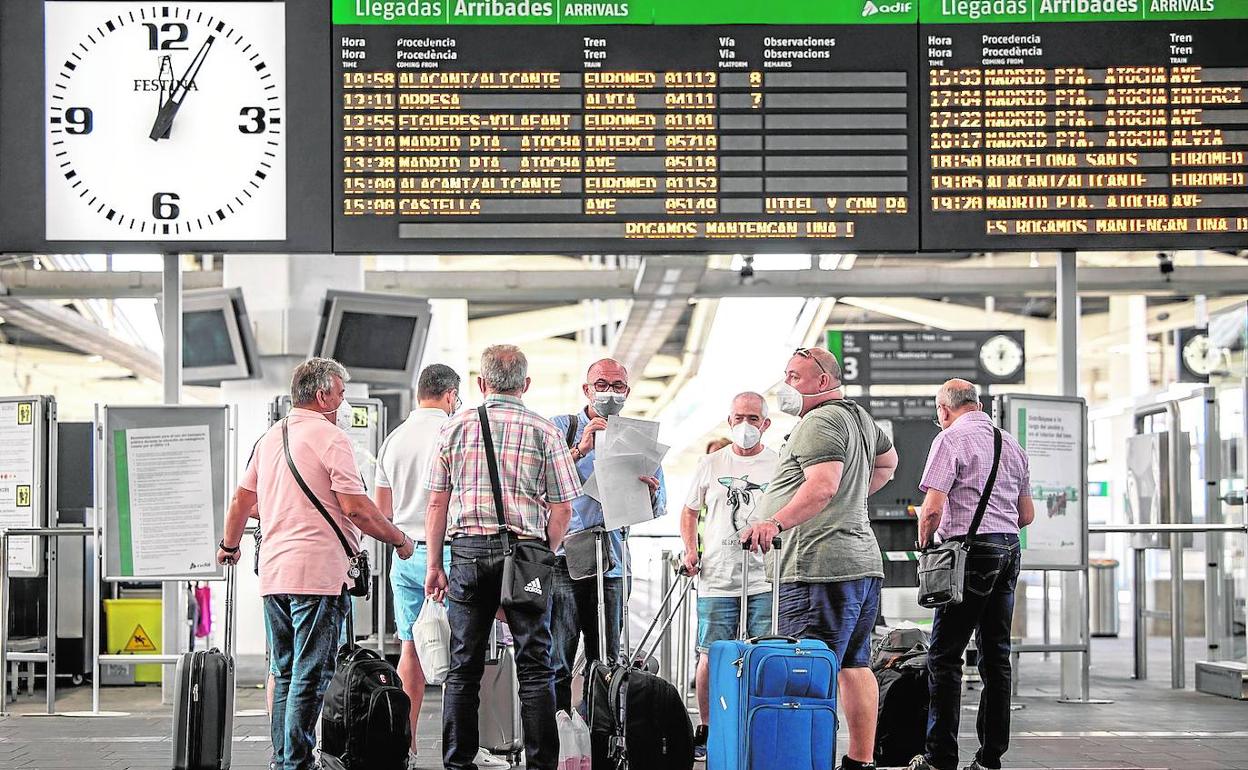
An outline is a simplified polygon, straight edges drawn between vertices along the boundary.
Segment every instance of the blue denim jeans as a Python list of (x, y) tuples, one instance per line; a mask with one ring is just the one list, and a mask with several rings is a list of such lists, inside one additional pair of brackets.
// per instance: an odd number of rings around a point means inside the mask
[[(696, 650), (700, 653), (708, 653), (712, 642), (724, 640), (735, 640), (740, 638), (740, 599), (735, 597), (697, 597), (698, 624)], [(746, 638), (765, 636), (771, 633), (772, 596), (769, 592), (750, 596), (747, 607)]]
[[(451, 632), (451, 667), (443, 689), (443, 755), (445, 770), (470, 770), (479, 744), (480, 687), (490, 633), (500, 601), (504, 560), (501, 540), (494, 536), (459, 536), (452, 541), (446, 605)], [(504, 610), (514, 642), (527, 768), (534, 770), (556, 770), (559, 748), (555, 717), (553, 677), (550, 661), (550, 604), (542, 613)]]
[(346, 594), (334, 596), (277, 594), (264, 596), (264, 608), (270, 631), (272, 667), (276, 674), (271, 721), (271, 736), (276, 770), (305, 770), (314, 766), (315, 726), (321, 711), (324, 693), (335, 671), (339, 632), (350, 605)]
[[(579, 638), (583, 635), (587, 663), (599, 659), (598, 610), (597, 581), (593, 577), (576, 580), (570, 578), (565, 557), (558, 557), (555, 566), (551, 615), (552, 652), (557, 710), (570, 711), (572, 675)], [(606, 617), (607, 656), (612, 657), (619, 655), (622, 613), (623, 578), (604, 578)]]
[(958, 765), (958, 737), (961, 706), (961, 682), (964, 654), (971, 636), (975, 634), (979, 658), (978, 667), (983, 681), (977, 718), (977, 732), (980, 746), (975, 758), (984, 768), (999, 768), (1009, 743), (1011, 710), (1011, 626), (1016, 584), (1021, 564), (1019, 538), (1012, 534), (978, 534), (968, 554), (964, 595), (962, 603), (936, 608), (928, 659), (930, 704), (926, 748), (928, 762), (938, 770), (954, 770)]

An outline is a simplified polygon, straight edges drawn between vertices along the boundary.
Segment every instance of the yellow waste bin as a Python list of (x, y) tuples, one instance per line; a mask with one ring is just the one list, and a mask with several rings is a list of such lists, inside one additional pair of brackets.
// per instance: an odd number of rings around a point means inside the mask
[[(107, 627), (107, 649), (109, 654), (160, 654), (162, 638), (162, 599), (133, 599), (109, 599), (104, 601)], [(158, 664), (134, 665), (135, 683), (160, 683), (162, 666)]]

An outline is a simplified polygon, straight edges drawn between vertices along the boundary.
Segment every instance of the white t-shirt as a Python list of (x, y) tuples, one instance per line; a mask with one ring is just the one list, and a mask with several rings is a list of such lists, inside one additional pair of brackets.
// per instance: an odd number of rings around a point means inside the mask
[[(738, 534), (750, 524), (755, 523), (761, 497), (771, 479), (779, 461), (777, 452), (767, 447), (754, 456), (739, 456), (730, 445), (701, 458), (685, 506), (694, 510), (707, 509), (703, 534), (703, 553), (697, 578), (699, 597), (740, 597), (743, 554)], [(750, 558), (750, 578), (749, 593), (753, 595), (770, 591), (770, 585), (766, 578), (763, 558), (753, 553)]]
[(425, 540), (425, 519), (429, 496), (424, 484), (435, 451), (440, 429), (450, 417), (439, 408), (416, 408), (384, 441), (379, 453), (375, 476), (376, 486), (391, 488), (393, 497), (394, 525), (418, 542)]

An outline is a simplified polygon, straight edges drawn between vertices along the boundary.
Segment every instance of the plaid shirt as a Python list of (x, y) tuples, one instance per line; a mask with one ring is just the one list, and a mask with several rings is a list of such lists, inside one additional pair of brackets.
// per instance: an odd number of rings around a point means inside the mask
[[(571, 501), (582, 493), (581, 485), (563, 436), (552, 423), (527, 408), (518, 397), (492, 394), (485, 399), (499, 468), (505, 518), (511, 533), (545, 540), (549, 504)], [(452, 492), (448, 514), (447, 536), (497, 534), (499, 529), (477, 409), (468, 409), (451, 419), (441, 430), (426, 487), (431, 492)]]
[[(934, 439), (919, 488), (925, 493), (931, 488), (947, 494), (948, 498), (938, 529), (941, 539), (967, 534), (981, 495), (990, 474), (994, 450), (993, 424), (989, 416), (978, 410), (963, 415)], [(1019, 533), (1017, 501), (1021, 497), (1031, 497), (1028, 457), (1010, 434), (1003, 431), (1001, 460), (997, 477), (978, 533)]]

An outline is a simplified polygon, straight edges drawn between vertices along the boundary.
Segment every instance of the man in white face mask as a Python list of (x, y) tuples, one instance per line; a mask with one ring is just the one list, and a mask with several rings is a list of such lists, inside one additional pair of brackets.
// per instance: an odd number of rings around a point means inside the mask
[(779, 634), (824, 641), (842, 663), (838, 683), (851, 741), (840, 766), (845, 770), (873, 768), (879, 685), (868, 666), (872, 628), (878, 615), (883, 573), (880, 549), (868, 522), (866, 498), (889, 482), (897, 465), (897, 454), (890, 440), (861, 406), (842, 398), (839, 363), (829, 350), (802, 347), (790, 358), (778, 397), (782, 410), (802, 418), (781, 448), (778, 465), (760, 506), (760, 520), (741, 535), (740, 540), (765, 553), (776, 535), (785, 532), (783, 548), (771, 562), (773, 579), (780, 579)]
[[(699, 656), (695, 682), (701, 721), (695, 736), (695, 759), (705, 759), (709, 711), (709, 647), (715, 641), (737, 639), (740, 627), (740, 600), (743, 574), (740, 535), (752, 522), (780, 458), (775, 450), (765, 447), (761, 439), (771, 424), (765, 397), (753, 392), (744, 392), (734, 397), (727, 420), (733, 443), (703, 457), (698, 464), (681, 518), (681, 535), (685, 545), (684, 568), (692, 575), (698, 575), (698, 636), (696, 646)], [(771, 597), (761, 555), (751, 554), (746, 632), (750, 638), (770, 633)], [(704, 552), (698, 553), (698, 518), (705, 509)]]
[[(587, 660), (598, 659), (598, 602), (596, 580), (590, 579), (572, 580), (569, 574), (565, 557), (561, 551), (557, 554), (551, 612), (552, 662), (555, 672), (556, 707), (562, 710), (570, 709), (572, 674), (578, 640), (583, 635)], [(564, 435), (582, 483), (593, 471), (596, 434), (606, 428), (608, 419), (621, 411), (630, 392), (629, 373), (625, 367), (613, 359), (602, 359), (589, 367), (582, 390), (588, 404), (576, 414), (555, 416), (551, 420)], [(608, 656), (619, 649), (624, 594), (623, 565), (627, 556), (619, 530), (607, 534), (615, 566), (606, 573), (604, 581)], [(604, 525), (601, 504), (586, 494), (573, 500), (573, 513), (567, 535)], [(666, 497), (662, 469), (657, 467), (652, 475), (639, 478), (650, 488), (652, 513), (656, 518), (666, 512)]]

